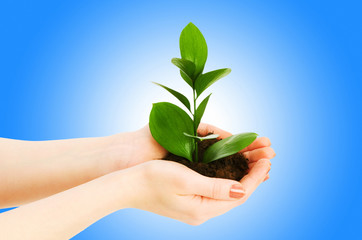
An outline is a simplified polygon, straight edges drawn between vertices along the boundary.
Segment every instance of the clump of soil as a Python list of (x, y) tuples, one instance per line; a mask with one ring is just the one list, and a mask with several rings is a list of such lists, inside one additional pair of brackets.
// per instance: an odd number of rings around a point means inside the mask
[[(201, 174), (205, 176), (211, 177), (222, 178), (230, 179), (239, 181), (246, 175), (249, 169), (248, 164), (248, 159), (241, 153), (237, 153), (233, 155), (208, 163), (192, 162), (182, 157), (169, 153), (162, 159), (173, 161), (180, 163)], [(208, 139), (210, 140), (205, 140), (198, 143), (198, 150), (199, 160), (203, 159), (203, 155), (207, 148), (216, 142), (222, 139)], [(212, 133), (206, 134), (208, 135)]]

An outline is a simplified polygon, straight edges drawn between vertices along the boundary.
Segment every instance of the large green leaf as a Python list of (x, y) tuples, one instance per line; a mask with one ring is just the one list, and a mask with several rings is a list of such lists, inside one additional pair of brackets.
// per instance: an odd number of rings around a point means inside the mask
[(174, 154), (185, 158), (192, 161), (192, 155), (194, 151), (194, 140), (190, 138), (185, 136), (183, 133), (193, 134), (193, 123), (191, 119), (187, 113), (177, 106), (173, 104), (166, 102), (154, 103), (150, 115), (149, 124), (150, 130), (153, 137), (156, 141), (168, 151)]
[(172, 58), (171, 61), (174, 65), (178, 67), (180, 70), (181, 75), (188, 84), (193, 88), (193, 82), (192, 78), (195, 70), (195, 64), (189, 60), (177, 58)]
[(194, 63), (196, 68), (194, 74), (191, 78), (196, 79), (202, 72), (204, 68), (206, 61), (208, 52), (206, 43), (205, 39), (200, 31), (193, 23), (189, 23), (182, 31), (180, 37), (180, 45), (181, 57)]
[(216, 70), (200, 75), (195, 82), (194, 85), (198, 96), (206, 89), (218, 80), (228, 75), (231, 71), (231, 69), (229, 68), (224, 68), (226, 69), (222, 69)]
[(257, 135), (256, 133), (240, 133), (242, 134), (233, 135), (229, 137), (219, 141), (214, 144), (207, 149), (204, 154), (203, 161), (204, 163), (208, 163), (231, 155), (236, 153), (243, 149), (249, 145), (256, 139)]
[(154, 82), (153, 83), (165, 89), (173, 95), (180, 101), (184, 104), (189, 111), (191, 111), (190, 103), (188, 99), (182, 94), (176, 91), (161, 84)]
[(208, 102), (211, 95), (210, 93), (200, 104), (197, 108), (194, 121), (195, 121), (196, 129), (197, 129), (200, 123), (206, 107)]

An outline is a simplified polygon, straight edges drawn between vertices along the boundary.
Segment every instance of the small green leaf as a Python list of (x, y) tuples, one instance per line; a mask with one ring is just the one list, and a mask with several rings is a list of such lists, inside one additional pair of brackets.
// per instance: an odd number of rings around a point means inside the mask
[(182, 31), (180, 37), (180, 45), (181, 57), (194, 63), (196, 68), (194, 74), (191, 78), (196, 79), (202, 72), (204, 68), (207, 58), (208, 51), (207, 46), (205, 39), (200, 31), (193, 23), (189, 23)]
[(183, 79), (191, 86), (189, 87), (195, 88), (193, 87), (194, 83), (193, 85), (193, 80), (186, 74), (182, 71), (180, 69), (180, 74)]
[(172, 58), (171, 61), (172, 63), (185, 73), (191, 77), (193, 74), (195, 70), (195, 64), (192, 62), (188, 60), (184, 59), (176, 58)]
[(195, 70), (195, 64), (189, 60), (177, 58), (172, 58), (171, 61), (174, 65), (178, 67), (180, 70), (181, 75), (185, 75), (187, 76), (182, 76), (187, 83), (192, 87), (194, 86), (192, 78)]
[(153, 137), (156, 141), (168, 151), (174, 154), (185, 158), (192, 161), (192, 155), (194, 151), (194, 140), (188, 137), (183, 134), (185, 132), (189, 134), (193, 134), (193, 123), (190, 117), (187, 113), (177, 106), (173, 104), (165, 102), (154, 103), (150, 115), (149, 124), (150, 130)]
[(213, 71), (200, 75), (195, 82), (195, 84), (194, 85), (198, 96), (206, 89), (218, 80), (228, 75), (231, 71), (231, 69), (229, 68), (224, 68), (226, 69), (221, 69)]
[(233, 135), (217, 142), (211, 146), (205, 151), (203, 161), (204, 163), (208, 163), (231, 155), (236, 153), (243, 149), (249, 145), (256, 139), (257, 135), (256, 133), (240, 133), (242, 134)]
[(211, 95), (210, 93), (200, 104), (197, 109), (196, 112), (194, 122), (195, 120), (196, 129), (197, 129), (200, 123), (206, 107), (208, 102)]
[(191, 138), (200, 140), (201, 141), (209, 139), (215, 139), (219, 137), (219, 135), (217, 134), (211, 134), (203, 137), (191, 135), (184, 132), (184, 135)]
[(191, 111), (190, 103), (188, 99), (182, 94), (176, 91), (161, 84), (155, 82), (151, 82), (165, 89), (173, 95), (180, 101), (184, 104), (189, 111)]

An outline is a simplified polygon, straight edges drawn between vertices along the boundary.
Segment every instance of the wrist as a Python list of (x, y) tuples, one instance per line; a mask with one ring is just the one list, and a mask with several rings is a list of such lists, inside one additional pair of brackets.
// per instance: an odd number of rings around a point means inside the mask
[(139, 201), (143, 199), (140, 193), (140, 187), (138, 183), (142, 180), (142, 170), (140, 166), (136, 166), (131, 168), (116, 171), (105, 176), (107, 177), (106, 181), (106, 186), (110, 186), (107, 191), (110, 196), (110, 199), (112, 199), (111, 205), (113, 206), (113, 212), (121, 209), (130, 208), (136, 208)]
[(136, 145), (135, 143), (137, 136), (137, 132), (126, 132), (104, 137), (102, 140), (104, 143), (102, 151), (102, 157), (100, 160), (99, 165), (102, 170), (105, 174), (117, 171), (128, 168), (131, 164), (130, 163), (134, 154), (137, 150), (135, 149)]

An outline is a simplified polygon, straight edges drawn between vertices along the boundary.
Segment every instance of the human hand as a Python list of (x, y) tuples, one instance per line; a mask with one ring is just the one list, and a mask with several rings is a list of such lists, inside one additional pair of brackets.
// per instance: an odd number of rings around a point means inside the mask
[[(167, 152), (162, 146), (155, 141), (151, 134), (148, 123), (142, 128), (134, 132), (128, 133), (125, 136), (123, 133), (110, 136), (109, 147), (107, 149), (108, 155), (111, 160), (113, 170), (118, 170), (133, 166), (147, 161), (164, 158), (166, 156)], [(265, 137), (259, 137), (250, 145), (242, 151), (249, 160), (251, 166), (258, 160), (262, 158), (272, 159), (276, 154), (270, 146), (271, 144), (269, 139)], [(225, 138), (233, 134), (209, 124), (201, 123), (198, 129), (198, 134), (205, 134), (212, 132), (221, 136), (218, 138)]]
[(262, 159), (257, 161), (248, 174), (239, 182), (227, 179), (205, 177), (178, 163), (169, 161), (157, 160), (147, 162), (133, 167), (107, 174), (88, 182), (31, 203), (23, 205), (10, 211), (0, 214), (0, 224), (1, 228), (0, 239), (22, 239), (24, 235), (29, 239), (69, 239), (96, 221), (113, 212), (125, 208), (138, 208), (168, 217), (173, 218), (192, 225), (198, 225), (213, 217), (217, 216), (246, 201), (250, 195), (264, 179), (270, 167), (269, 159)]
[[(175, 162), (159, 160), (150, 161), (119, 172), (125, 176), (129, 189), (127, 207), (136, 208), (148, 211), (193, 225), (198, 225), (216, 216), (220, 215), (245, 202), (252, 193), (257, 187), (266, 177), (270, 168), (270, 161), (267, 159), (259, 159), (252, 167), (247, 175), (239, 182), (227, 179), (215, 178), (206, 177), (197, 173), (183, 165)], [(234, 187), (234, 192), (231, 188)]]

